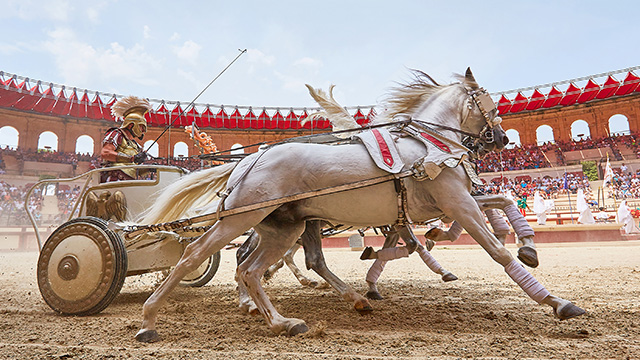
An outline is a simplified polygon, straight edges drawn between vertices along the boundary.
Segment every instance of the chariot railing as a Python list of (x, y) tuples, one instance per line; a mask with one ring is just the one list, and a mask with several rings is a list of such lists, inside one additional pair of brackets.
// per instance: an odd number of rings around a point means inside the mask
[[(34, 184), (28, 191), (25, 196), (24, 203), (25, 211), (34, 230), (39, 250), (42, 249), (43, 242), (40, 236), (38, 222), (29, 206), (31, 198), (35, 190), (41, 187), (46, 190), (46, 186), (52, 184), (57, 185), (61, 183), (82, 183), (80, 192), (70, 205), (68, 214), (63, 222), (71, 220), (78, 214), (82, 213), (84, 201), (89, 189), (93, 186), (101, 184), (100, 179), (103, 173), (117, 170), (136, 169), (136, 174), (139, 175), (143, 169), (148, 174), (156, 174), (148, 179), (136, 177), (136, 179), (111, 182), (112, 185), (129, 185), (131, 184), (153, 186), (158, 184), (158, 177), (157, 172), (162, 170), (175, 171), (183, 171), (178, 168), (173, 166), (159, 165), (123, 165), (94, 169), (80, 175), (70, 178), (43, 179)], [(57, 197), (58, 185), (52, 190)]]

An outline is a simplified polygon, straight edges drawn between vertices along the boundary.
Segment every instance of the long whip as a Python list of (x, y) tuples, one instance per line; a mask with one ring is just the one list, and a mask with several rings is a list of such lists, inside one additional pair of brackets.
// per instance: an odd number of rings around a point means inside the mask
[(245, 53), (247, 52), (247, 49), (242, 50), (238, 49), (241, 53), (236, 56), (236, 58), (231, 61), (212, 81), (192, 100), (176, 117), (170, 124), (166, 126), (162, 132), (144, 152), (148, 152), (151, 147), (157, 143), (157, 142), (165, 133), (175, 122), (177, 120), (184, 114), (207, 89), (234, 63)]

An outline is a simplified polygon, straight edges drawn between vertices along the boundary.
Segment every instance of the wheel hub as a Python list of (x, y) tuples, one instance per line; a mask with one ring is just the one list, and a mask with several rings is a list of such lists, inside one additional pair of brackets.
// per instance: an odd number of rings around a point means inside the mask
[(79, 270), (79, 261), (75, 256), (71, 255), (67, 255), (62, 259), (58, 265), (58, 274), (61, 279), (69, 281), (74, 279), (78, 276)]

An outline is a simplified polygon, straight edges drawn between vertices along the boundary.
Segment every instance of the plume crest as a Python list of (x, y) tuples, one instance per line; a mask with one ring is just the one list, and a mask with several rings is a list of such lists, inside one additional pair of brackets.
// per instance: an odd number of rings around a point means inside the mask
[(144, 112), (151, 110), (152, 106), (148, 100), (146, 99), (139, 98), (135, 96), (128, 96), (119, 100), (111, 106), (111, 111), (112, 115), (117, 119), (126, 117), (132, 110), (137, 109), (144, 109), (143, 113)]
[[(307, 121), (311, 121), (320, 118), (327, 118), (331, 123), (334, 131), (353, 129), (360, 128), (360, 126), (348, 112), (347, 110), (337, 103), (333, 96), (333, 90), (335, 85), (330, 86), (328, 94), (321, 89), (317, 88), (317, 89), (307, 84), (305, 84), (308, 89), (311, 96), (324, 110), (310, 114), (302, 123), (303, 126)], [(336, 134), (336, 136), (343, 138), (347, 138), (351, 136), (351, 133), (345, 133), (343, 134)]]

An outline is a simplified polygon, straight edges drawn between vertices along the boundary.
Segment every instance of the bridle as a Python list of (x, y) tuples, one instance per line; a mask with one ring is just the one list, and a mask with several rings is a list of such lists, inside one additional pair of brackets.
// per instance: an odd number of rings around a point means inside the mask
[(498, 110), (493, 100), (489, 94), (484, 88), (472, 89), (467, 88), (467, 93), (470, 98), (467, 115), (468, 118), (473, 106), (471, 102), (475, 103), (482, 115), (485, 121), (485, 124), (478, 135), (479, 136), (472, 137), (468, 136), (462, 139), (463, 144), (475, 153), (479, 153), (483, 149), (485, 144), (495, 144), (496, 140), (494, 134), (494, 128), (500, 124), (503, 120), (498, 116)]

